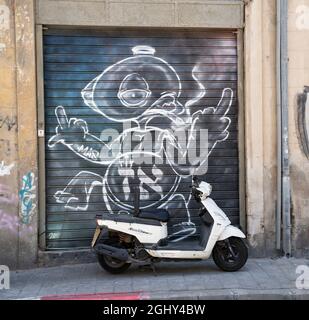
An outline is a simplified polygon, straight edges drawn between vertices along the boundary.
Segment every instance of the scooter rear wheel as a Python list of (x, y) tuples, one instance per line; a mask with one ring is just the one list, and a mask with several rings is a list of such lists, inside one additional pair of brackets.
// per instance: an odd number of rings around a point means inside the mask
[(112, 258), (103, 254), (97, 254), (98, 261), (101, 267), (108, 272), (114, 274), (119, 274), (125, 272), (130, 266), (130, 264), (119, 260), (114, 258)]
[[(245, 264), (248, 258), (248, 250), (246, 245), (241, 238), (232, 237), (227, 239), (228, 243), (224, 241), (218, 242), (215, 246), (213, 250), (213, 259), (215, 263), (218, 267), (224, 271), (229, 272), (234, 272), (240, 270)], [(233, 252), (230, 251), (229, 245), (231, 248)]]
[[(103, 254), (97, 254), (98, 261), (101, 267), (108, 272), (112, 274), (119, 274), (124, 272), (129, 268), (131, 264), (117, 259), (111, 257)], [(121, 245), (115, 243), (111, 240), (107, 240), (103, 243), (110, 245), (121, 248)]]

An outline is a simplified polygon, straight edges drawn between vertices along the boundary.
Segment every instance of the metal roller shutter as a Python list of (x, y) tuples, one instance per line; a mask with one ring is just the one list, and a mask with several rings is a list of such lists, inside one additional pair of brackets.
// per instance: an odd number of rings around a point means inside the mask
[[(130, 212), (133, 204), (133, 191), (136, 186), (140, 187), (142, 207), (153, 208), (160, 207), (169, 209), (172, 218), (168, 225), (174, 241), (183, 240), (187, 237), (198, 236), (198, 207), (190, 197), (191, 178), (188, 171), (192, 167), (187, 158), (180, 167), (175, 164), (180, 155), (171, 160), (171, 153), (161, 152), (155, 162), (140, 164), (138, 160), (145, 150), (138, 149), (140, 141), (145, 141), (145, 129), (162, 150), (166, 150), (171, 137), (166, 129), (185, 127), (199, 115), (196, 128), (208, 129), (209, 146), (207, 151), (204, 137), (196, 136), (199, 155), (208, 160), (208, 171), (201, 178), (213, 184), (213, 197), (235, 224), (239, 224), (239, 177), (237, 79), (237, 43), (235, 34), (231, 31), (210, 31), (110, 30), (104, 31), (47, 29), (44, 34), (44, 58), (46, 157), (46, 191), (47, 249), (89, 247), (95, 224), (95, 215), (103, 211), (115, 213)], [(135, 140), (133, 161), (128, 155), (128, 150), (109, 149), (111, 145), (124, 148), (128, 146), (126, 138), (132, 132)], [(120, 132), (119, 144), (113, 133)], [(130, 123), (132, 130), (123, 128)], [(150, 152), (157, 154), (157, 149)]]

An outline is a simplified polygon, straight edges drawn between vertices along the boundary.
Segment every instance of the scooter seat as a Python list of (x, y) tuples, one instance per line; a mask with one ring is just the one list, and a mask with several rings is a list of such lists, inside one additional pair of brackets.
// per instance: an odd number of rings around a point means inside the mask
[(164, 222), (168, 222), (169, 220), (169, 214), (167, 210), (163, 209), (152, 209), (147, 210), (141, 210), (138, 215), (138, 217), (144, 219), (149, 219)]

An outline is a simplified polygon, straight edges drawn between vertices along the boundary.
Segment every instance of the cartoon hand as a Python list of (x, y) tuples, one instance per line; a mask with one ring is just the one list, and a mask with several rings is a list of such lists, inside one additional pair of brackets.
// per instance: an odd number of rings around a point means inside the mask
[(55, 130), (56, 134), (49, 139), (48, 144), (49, 147), (54, 147), (58, 143), (62, 143), (66, 145), (70, 145), (75, 143), (82, 142), (85, 138), (86, 134), (88, 134), (88, 127), (86, 122), (82, 119), (72, 118), (68, 119), (64, 107), (58, 106), (55, 110), (56, 118), (57, 116), (58, 125)]
[(233, 91), (228, 88), (223, 90), (221, 98), (216, 108), (210, 107), (206, 108), (202, 111), (196, 112), (193, 116), (193, 124), (194, 122), (193, 130), (197, 131), (201, 129), (208, 129), (208, 150), (211, 151), (214, 145), (218, 142), (224, 141), (228, 138), (229, 134), (228, 130), (230, 126), (231, 122), (230, 118), (226, 116), (228, 113), (232, 104), (233, 98)]

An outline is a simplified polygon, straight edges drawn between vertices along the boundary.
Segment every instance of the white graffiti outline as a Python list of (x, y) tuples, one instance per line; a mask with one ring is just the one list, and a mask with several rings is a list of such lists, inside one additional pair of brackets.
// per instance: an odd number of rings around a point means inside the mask
[[(59, 203), (65, 204), (64, 208), (78, 211), (80, 211), (78, 210), (85, 211), (88, 209), (90, 197), (93, 189), (97, 186), (103, 186), (103, 177), (97, 174), (87, 171), (81, 171), (70, 181), (64, 190), (58, 191), (56, 192), (54, 196), (57, 200), (58, 204)], [(79, 201), (79, 197), (74, 196), (73, 197), (71, 192), (65, 191), (69, 188), (75, 185), (79, 178), (79, 176), (83, 176), (81, 175), (91, 176), (92, 178), (96, 177), (98, 179), (93, 181), (92, 181), (89, 186), (85, 180), (84, 178), (80, 178), (81, 185), (83, 185), (83, 187), (86, 197), (86, 204), (83, 206), (78, 205), (77, 207), (75, 206), (71, 206), (70, 204), (75, 201), (73, 200)], [(66, 197), (68, 197), (69, 198), (64, 200), (62, 199)]]
[[(117, 122), (122, 122), (120, 123), (131, 121), (135, 121), (139, 122), (141, 116), (133, 117), (126, 119), (119, 119), (109, 116), (103, 112), (101, 110), (97, 105), (94, 100), (94, 94), (97, 85), (101, 78), (113, 68), (121, 64), (125, 64), (131, 60), (139, 53), (146, 56), (150, 55), (151, 52), (155, 52), (155, 49), (151, 47), (154, 51), (149, 50), (145, 50), (145, 46), (137, 46), (132, 49), (134, 56), (127, 58), (116, 63), (112, 65), (107, 68), (97, 77), (92, 80), (81, 92), (82, 97), (86, 105), (93, 109), (108, 119)], [(181, 82), (179, 77), (175, 69), (164, 60), (155, 56), (156, 60), (169, 68), (173, 72), (176, 77), (178, 81), (178, 87), (177, 92), (178, 90), (177, 98), (179, 98), (181, 94), (182, 88)], [(157, 101), (150, 107), (150, 109), (154, 107)]]
[[(97, 85), (101, 78), (113, 68), (121, 64), (127, 63), (136, 56), (153, 56), (155, 49), (148, 46), (137, 46), (132, 49), (134, 56), (120, 61), (108, 67), (98, 76), (91, 81), (81, 92), (85, 104), (106, 118), (115, 122), (134, 122), (137, 126), (123, 131), (118, 137), (109, 144), (94, 136), (89, 133), (87, 122), (81, 119), (73, 118), (68, 119), (64, 107), (59, 106), (54, 109), (59, 124), (56, 128), (56, 134), (48, 140), (48, 145), (51, 149), (58, 143), (62, 143), (80, 157), (95, 164), (108, 165), (104, 177), (89, 171), (81, 171), (70, 181), (64, 190), (56, 192), (55, 197), (58, 203), (64, 203), (67, 209), (84, 211), (88, 209), (91, 194), (94, 186), (102, 186), (102, 194), (107, 209), (110, 213), (114, 213), (110, 204), (111, 202), (118, 207), (120, 212), (128, 213), (134, 207), (120, 201), (110, 188), (107, 180), (110, 168), (118, 161), (132, 159), (132, 156), (148, 155), (150, 157), (161, 157), (161, 151), (165, 152), (169, 164), (176, 176), (173, 187), (160, 201), (165, 201), (160, 207), (167, 207), (169, 202), (176, 197), (182, 198), (185, 205), (188, 220), (177, 225), (187, 227), (187, 230), (181, 230), (174, 233), (170, 237), (179, 236), (174, 241), (180, 241), (196, 232), (196, 228), (191, 218), (188, 206), (191, 196), (186, 200), (182, 194), (176, 192), (182, 178), (190, 176), (194, 173), (183, 174), (177, 171), (173, 162), (169, 157), (162, 143), (165, 139), (180, 152), (181, 157), (186, 157), (190, 145), (195, 138), (193, 134), (195, 127), (202, 116), (211, 113), (217, 116), (223, 107), (225, 108), (220, 120), (226, 122), (225, 128), (221, 133), (222, 139), (217, 139), (207, 153), (204, 160), (200, 163), (200, 169), (207, 161), (209, 156), (218, 143), (228, 139), (231, 120), (228, 116), (234, 97), (233, 89), (225, 88), (222, 92), (221, 98), (216, 107), (206, 107), (202, 110), (196, 111), (191, 117), (188, 109), (206, 96), (206, 89), (195, 74), (198, 70), (198, 65), (192, 69), (192, 77), (198, 85), (199, 91), (197, 96), (186, 102), (184, 106), (178, 101), (182, 91), (181, 81), (175, 69), (164, 60), (157, 57), (153, 57), (158, 63), (162, 63), (173, 75), (177, 79), (178, 89), (173, 92), (167, 91), (161, 93), (160, 97), (141, 114), (137, 116), (121, 119), (106, 114), (95, 102), (94, 95)], [(124, 143), (126, 137), (133, 133), (141, 138), (152, 131), (160, 133), (160, 150), (155, 152), (148, 152), (140, 149), (123, 153), (120, 148), (118, 154), (109, 159), (103, 159), (96, 150), (89, 146), (71, 144), (66, 142), (62, 135), (62, 130), (78, 129), (84, 138), (89, 137), (93, 142), (97, 142), (109, 152), (113, 149), (112, 143)], [(124, 77), (119, 87), (118, 98), (126, 107), (135, 108), (145, 106), (151, 94), (147, 80), (137, 73), (130, 73)], [(167, 117), (175, 127), (182, 127), (190, 130), (186, 147), (182, 148), (176, 141), (175, 137), (170, 131), (149, 125), (155, 117)], [(140, 101), (136, 103), (128, 103), (123, 97), (125, 82), (132, 76), (142, 81), (142, 88), (137, 89), (143, 91)], [(86, 196), (86, 204), (82, 206), (71, 206), (70, 202), (79, 201), (78, 197), (72, 196), (68, 188), (74, 184), (78, 184), (84, 185), (84, 192)], [(88, 185), (79, 177), (84, 174), (93, 177), (93, 183)], [(230, 99), (227, 108), (223, 103), (224, 99)], [(131, 164), (126, 163), (125, 167), (129, 169)], [(156, 205), (152, 202), (147, 208)], [(68, 200), (63, 200), (64, 196), (68, 196)]]

